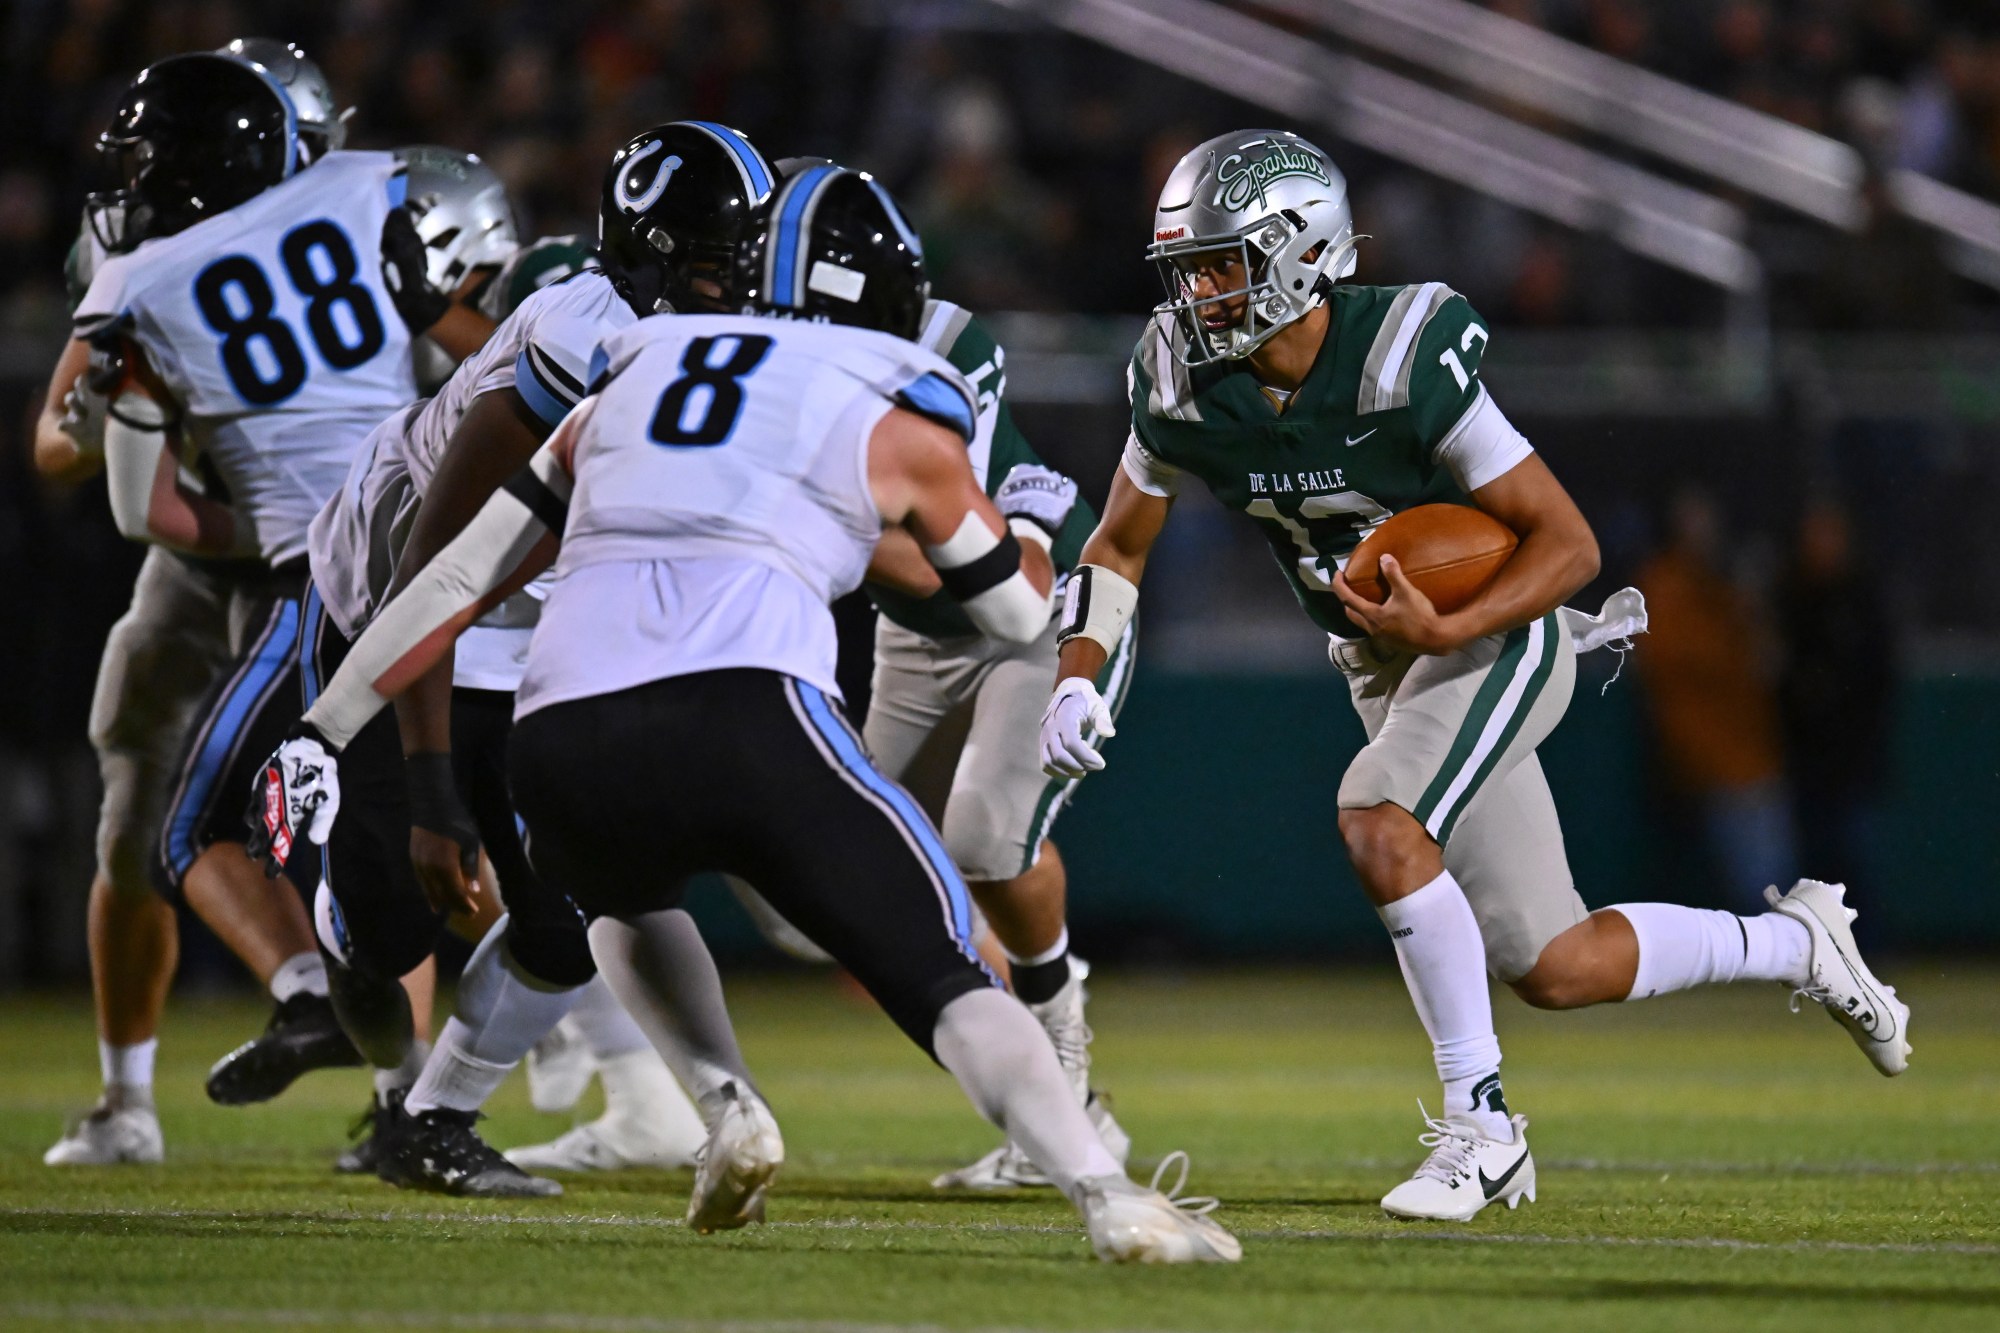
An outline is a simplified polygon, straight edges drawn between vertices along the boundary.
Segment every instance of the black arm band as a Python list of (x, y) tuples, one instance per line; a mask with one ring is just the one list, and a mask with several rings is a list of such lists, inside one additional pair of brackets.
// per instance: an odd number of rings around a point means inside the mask
[(1020, 570), (1021, 550), (1018, 539), (1010, 531), (1003, 535), (992, 549), (966, 564), (938, 571), (944, 589), (961, 603), (968, 601), (1006, 581)]
[(561, 536), (566, 528), (567, 502), (552, 491), (533, 471), (532, 466), (522, 467), (505, 485), (504, 489), (527, 508), (552, 533)]

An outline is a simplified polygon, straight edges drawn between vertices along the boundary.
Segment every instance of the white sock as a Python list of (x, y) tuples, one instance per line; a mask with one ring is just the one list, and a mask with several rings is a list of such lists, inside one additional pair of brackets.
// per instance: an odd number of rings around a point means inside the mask
[(643, 1030), (618, 1002), (601, 975), (587, 984), (578, 994), (566, 1021), (581, 1038), (594, 1058), (602, 1063), (639, 1050), (650, 1051), (650, 1046)]
[(956, 1077), (978, 1111), (1009, 1136), (1073, 1200), (1077, 1182), (1104, 1176), (1123, 1176), (1123, 1171), (1080, 1105), (1042, 1027), (1019, 1001), (999, 989), (980, 989), (953, 999), (940, 1013), (933, 1036), (938, 1061)]
[(276, 969), (269, 984), (269, 991), (280, 1004), (301, 992), (322, 996), (329, 995), (329, 981), (324, 959), (317, 950), (303, 951), (287, 959)]
[(668, 1149), (691, 1156), (707, 1139), (707, 1130), (702, 1116), (656, 1051), (649, 1044), (601, 1062), (599, 1069), (606, 1104), (602, 1121), (612, 1122), (628, 1133), (636, 1131)]
[(1494, 1028), (1483, 941), (1474, 915), (1457, 880), (1447, 871), (1413, 893), (1376, 910), (1391, 936), (1415, 1008), (1433, 1044), (1435, 1065), (1444, 1088), (1444, 1114), (1474, 1121), (1490, 1136), (1511, 1142), (1512, 1130), (1499, 1079), (1501, 1052)]
[(508, 918), (503, 916), (481, 941), (466, 966), (458, 987), (455, 1015), (464, 1030), (463, 1054), (509, 1069), (566, 1017), (583, 987), (552, 989), (530, 980), (513, 962), (507, 947)]
[(1636, 903), (1611, 907), (1631, 924), (1638, 941), (1638, 963), (1629, 999), (1643, 999), (1703, 985), (1748, 980), (1780, 981), (1799, 986), (1806, 982), (1811, 950), (1811, 935), (1802, 923), (1776, 912), (1744, 917), (1721, 911), (1657, 903)]
[(101, 1073), (108, 1102), (116, 1106), (150, 1105), (158, 1038), (125, 1045), (109, 1043), (100, 1038), (99, 1043)]
[(1002, 951), (1011, 963), (1018, 966), (1039, 966), (1052, 962), (1062, 957), (1068, 952), (1070, 945), (1069, 933), (1065, 925), (1056, 941), (1046, 949), (1036, 954), (1028, 956), (1019, 956), (1002, 944)]
[(405, 1099), (405, 1109), (412, 1114), (440, 1108), (462, 1111), (476, 1111), (490, 1097), (514, 1065), (482, 1059), (471, 1053), (478, 1036), (455, 1015), (448, 1019), (444, 1030)]
[(431, 1048), (429, 1043), (414, 1039), (401, 1064), (390, 1068), (378, 1067), (373, 1072), (373, 1081), (378, 1100), (393, 1092), (409, 1089), (420, 1076)]

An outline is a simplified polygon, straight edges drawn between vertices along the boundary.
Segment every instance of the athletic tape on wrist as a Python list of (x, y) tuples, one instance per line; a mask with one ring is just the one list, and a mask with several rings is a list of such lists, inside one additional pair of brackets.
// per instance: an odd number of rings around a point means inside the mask
[(1137, 607), (1138, 589), (1132, 582), (1114, 571), (1101, 566), (1085, 564), (1078, 566), (1068, 581), (1058, 635), (1058, 645), (1077, 637), (1085, 637), (1099, 644), (1109, 654), (1114, 651)]

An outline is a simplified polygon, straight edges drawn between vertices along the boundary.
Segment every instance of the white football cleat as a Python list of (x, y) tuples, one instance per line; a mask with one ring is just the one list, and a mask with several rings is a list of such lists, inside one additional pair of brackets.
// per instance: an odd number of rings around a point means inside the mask
[(1510, 1210), (1536, 1199), (1536, 1170), (1525, 1139), (1526, 1116), (1512, 1115), (1513, 1140), (1504, 1141), (1488, 1137), (1477, 1123), (1452, 1117), (1441, 1120), (1430, 1118), (1419, 1102), (1428, 1130), (1419, 1141), (1432, 1150), (1411, 1178), (1384, 1195), (1380, 1206), (1390, 1215), (1405, 1219), (1467, 1221), (1492, 1202), (1504, 1201)]
[(1088, 963), (1072, 954), (1068, 958), (1070, 976), (1055, 996), (1044, 1002), (1026, 1006), (1047, 1033), (1080, 1104), (1088, 1104), (1091, 1099), (1089, 1076), (1091, 1061), (1089, 1047), (1094, 1035), (1086, 1022), (1084, 1010), (1088, 995), (1083, 984), (1090, 971)]
[[(1053, 1183), (1010, 1139), (969, 1165), (940, 1175), (931, 1182), (933, 1189), (987, 1191), (1021, 1188), (1049, 1187)], [(1112, 1116), (1107, 1096), (1093, 1092), (1085, 1110), (1108, 1148), (1121, 1167), (1129, 1160), (1132, 1140)]]
[(531, 1048), (526, 1059), (526, 1076), (531, 1103), (536, 1110), (547, 1113), (563, 1113), (571, 1110), (583, 1096), (595, 1071), (595, 1064), (586, 1041), (569, 1018), (565, 1017)]
[[(1179, 1197), (1188, 1172), (1188, 1155), (1177, 1150), (1162, 1160), (1150, 1187), (1142, 1187), (1123, 1175), (1101, 1177), (1078, 1183), (1078, 1206), (1083, 1215), (1094, 1252), (1102, 1261), (1117, 1263), (1233, 1263), (1241, 1260), (1241, 1242), (1209, 1216), (1219, 1204), (1213, 1197)], [(1177, 1164), (1180, 1176), (1167, 1192), (1158, 1188), (1163, 1175)]]
[(698, 1235), (733, 1229), (764, 1220), (767, 1188), (784, 1161), (784, 1145), (775, 1119), (761, 1098), (732, 1082), (723, 1087), (724, 1105), (703, 1148), (686, 1219)]
[(163, 1138), (156, 1110), (150, 1105), (113, 1107), (109, 1102), (100, 1102), (92, 1111), (69, 1127), (55, 1145), (46, 1151), (42, 1160), (48, 1166), (89, 1166), (161, 1163), (164, 1155)]
[(1845, 886), (1802, 878), (1782, 896), (1773, 885), (1764, 894), (1772, 909), (1804, 924), (1812, 939), (1807, 983), (1793, 991), (1791, 1006), (1796, 1013), (1801, 998), (1817, 1001), (1845, 1029), (1882, 1075), (1895, 1076), (1905, 1071), (1911, 1050), (1908, 1040), (1909, 1007), (1898, 999), (1895, 990), (1877, 979), (1861, 958), (1849, 925), (1859, 914), (1844, 904)]
[(510, 1149), (502, 1155), (525, 1171), (585, 1172), (643, 1168), (671, 1169), (695, 1166), (700, 1155), (700, 1145), (690, 1148), (664, 1141), (619, 1117), (605, 1116), (569, 1130), (553, 1141)]

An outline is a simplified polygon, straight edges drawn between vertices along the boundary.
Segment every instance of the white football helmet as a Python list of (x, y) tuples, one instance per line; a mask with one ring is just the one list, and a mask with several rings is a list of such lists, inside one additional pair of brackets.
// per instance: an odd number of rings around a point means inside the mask
[(354, 107), (338, 109), (329, 81), (319, 67), (295, 45), (268, 38), (252, 37), (236, 39), (218, 51), (259, 67), (283, 88), (293, 101), (299, 133), (314, 161), (345, 145), (348, 121), (354, 114)]
[(519, 233), (503, 182), (476, 155), (436, 145), (421, 145), (397, 150), (396, 156), (408, 166), (407, 207), (426, 246), (429, 281), (439, 291), (454, 292), (474, 269), (499, 266), (520, 247)]
[[(1323, 151), (1293, 132), (1251, 129), (1222, 135), (1203, 143), (1181, 159), (1161, 191), (1148, 257), (1156, 262), (1168, 297), (1154, 313), (1177, 324), (1184, 337), (1167, 339), (1176, 356), (1189, 365), (1243, 357), (1326, 299), (1334, 282), (1354, 272), (1356, 241), (1344, 177)], [(1242, 285), (1203, 296), (1195, 291), (1197, 274), (1225, 269), (1232, 259), (1239, 264)], [(1227, 308), (1243, 301), (1240, 316)]]

